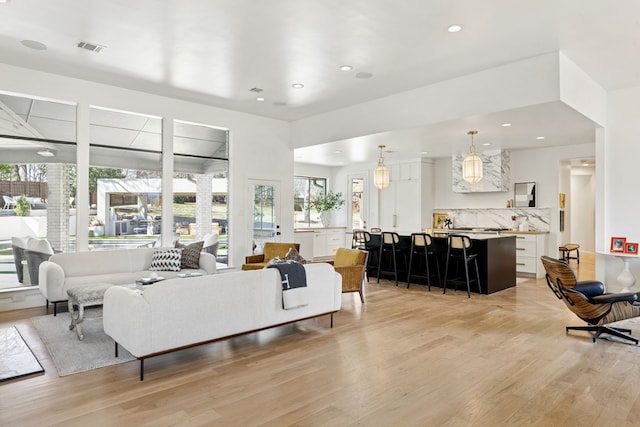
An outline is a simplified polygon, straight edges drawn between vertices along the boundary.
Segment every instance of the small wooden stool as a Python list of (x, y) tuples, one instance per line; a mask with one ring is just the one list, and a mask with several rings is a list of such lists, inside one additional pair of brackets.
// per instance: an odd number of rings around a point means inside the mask
[[(561, 259), (568, 262), (572, 259), (577, 260), (578, 265), (580, 261), (579, 258), (579, 250), (580, 244), (573, 244), (569, 243), (559, 247), (558, 249), (561, 253)], [(571, 252), (575, 251), (575, 256), (571, 256)]]

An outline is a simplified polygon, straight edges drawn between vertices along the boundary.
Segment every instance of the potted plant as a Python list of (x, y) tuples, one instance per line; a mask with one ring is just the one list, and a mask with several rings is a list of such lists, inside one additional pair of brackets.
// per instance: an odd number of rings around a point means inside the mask
[(16, 201), (16, 205), (14, 209), (15, 212), (17, 216), (29, 216), (31, 208), (26, 196), (22, 195)]
[(317, 211), (320, 215), (323, 226), (326, 227), (330, 226), (331, 211), (338, 209), (344, 205), (345, 201), (341, 192), (335, 193), (330, 190), (324, 195), (319, 195), (310, 201), (310, 206)]

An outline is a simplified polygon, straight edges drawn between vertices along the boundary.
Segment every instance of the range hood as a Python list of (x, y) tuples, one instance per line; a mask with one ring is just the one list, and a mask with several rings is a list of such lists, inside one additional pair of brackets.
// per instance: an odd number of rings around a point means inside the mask
[(510, 153), (506, 150), (494, 150), (478, 153), (483, 163), (483, 177), (477, 184), (471, 184), (465, 181), (462, 177), (462, 165), (465, 155), (455, 155), (452, 159), (452, 186), (453, 192), (458, 193), (495, 192), (508, 192), (510, 189), (509, 176), (510, 178)]

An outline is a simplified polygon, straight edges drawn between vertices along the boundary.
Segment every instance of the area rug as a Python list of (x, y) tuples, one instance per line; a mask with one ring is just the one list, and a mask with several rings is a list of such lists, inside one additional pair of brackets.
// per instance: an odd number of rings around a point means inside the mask
[[(640, 318), (636, 317), (612, 323), (607, 326), (621, 328), (631, 329), (633, 331), (627, 334), (636, 339), (640, 340)], [(628, 340), (606, 334), (603, 334), (599, 337), (602, 339), (633, 345), (635, 346), (636, 344)]]
[(7, 381), (26, 376), (44, 372), (44, 370), (35, 356), (18, 331), (15, 327), (6, 328), (0, 329), (0, 382)]
[(119, 356), (115, 358), (115, 343), (103, 330), (101, 317), (87, 318), (82, 322), (82, 329), (84, 336), (84, 340), (80, 342), (74, 330), (69, 330), (70, 318), (69, 313), (60, 313), (56, 316), (51, 315), (37, 317), (30, 319), (46, 347), (57, 369), (59, 376), (63, 376), (91, 370), (107, 366), (130, 361), (136, 358), (120, 346), (118, 352)]

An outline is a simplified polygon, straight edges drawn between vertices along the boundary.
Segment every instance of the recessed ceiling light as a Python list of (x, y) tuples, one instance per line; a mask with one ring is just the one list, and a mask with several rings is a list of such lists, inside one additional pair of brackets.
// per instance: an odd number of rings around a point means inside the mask
[(304, 85), (300, 83), (295, 83), (291, 85), (294, 88), (299, 89), (304, 88)]
[(449, 26), (447, 29), (447, 31), (451, 33), (455, 33), (460, 31), (462, 30), (462, 26), (457, 24), (456, 24)]
[(424, 155), (428, 154), (428, 152), (426, 151), (422, 151), (421, 154)]
[(535, 138), (538, 140), (542, 140), (546, 138), (543, 136), (539, 136)]
[(257, 96), (256, 101), (261, 102), (265, 101), (265, 98), (261, 97), (258, 97)]
[(52, 157), (56, 155), (48, 149), (46, 150), (42, 150), (37, 152), (40, 156), (47, 157)]
[(490, 143), (484, 143), (481, 145), (485, 146), (489, 146), (492, 144)]
[(37, 41), (31, 40), (22, 40), (21, 43), (25, 46), (32, 49), (37, 50), (46, 50), (47, 46), (43, 43)]
[(510, 127), (511, 125), (511, 123), (504, 123), (500, 126), (505, 127)]
[(340, 65), (340, 70), (345, 71), (349, 71), (353, 69), (353, 67), (349, 65), (342, 65), (341, 67)]

